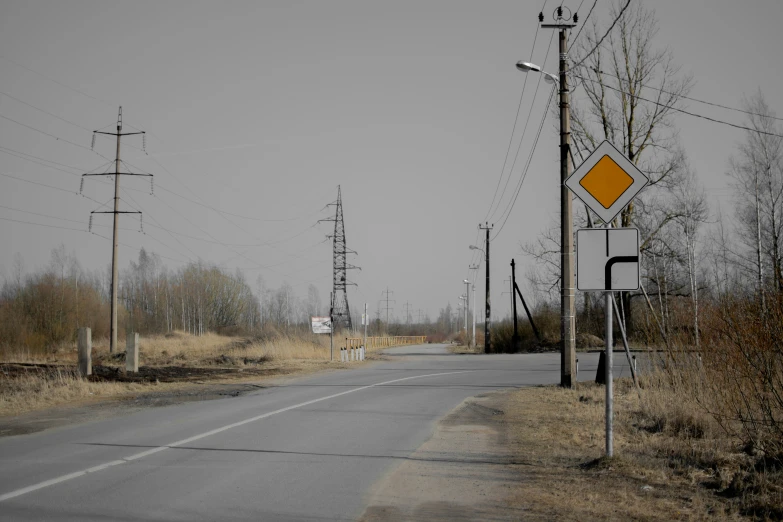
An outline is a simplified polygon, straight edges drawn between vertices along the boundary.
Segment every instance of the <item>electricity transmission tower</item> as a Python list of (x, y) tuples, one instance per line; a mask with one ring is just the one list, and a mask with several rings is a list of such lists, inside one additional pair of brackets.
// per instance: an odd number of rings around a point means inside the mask
[(393, 306), (388, 305), (391, 302), (395, 303), (397, 302), (393, 299), (388, 298), (391, 295), (395, 293), (393, 291), (389, 291), (388, 286), (387, 289), (381, 293), (386, 295), (386, 298), (381, 300), (386, 302), (386, 308), (385, 306), (386, 316), (386, 321), (387, 327), (389, 324), (389, 310), (393, 310)]
[(406, 310), (406, 326), (410, 326), (411, 315), (410, 314), (410, 308), (411, 306), (409, 302), (404, 303), (404, 307)]
[(334, 219), (318, 220), (334, 222), (334, 233), (329, 236), (333, 241), (333, 328), (343, 327), (352, 328), (352, 323), (347, 294), (347, 286), (358, 286), (347, 280), (346, 276), (347, 270), (361, 268), (347, 263), (347, 254), (357, 254), (357, 252), (347, 248), (346, 243), (341, 192), (341, 188), (338, 184), (338, 196), (336, 202), (328, 204), (336, 207)]
[[(122, 136), (136, 135), (140, 134), (144, 137), (145, 131), (122, 133), (122, 107), (119, 108), (116, 133), (98, 131), (94, 131), (93, 138), (93, 149), (95, 142), (95, 135), (100, 134), (116, 136), (116, 151), (114, 181), (115, 190), (113, 211), (91, 211), (89, 228), (91, 231), (93, 214), (113, 214), (113, 233), (111, 307), (110, 346), (110, 354), (117, 351), (117, 306), (118, 284), (118, 226), (119, 214), (137, 214), (141, 217), (141, 211), (119, 211), (120, 191), (120, 175), (151, 177), (151, 181), (153, 174), (141, 173), (120, 172), (120, 145)], [(82, 178), (80, 193), (83, 188), (84, 177), (105, 175), (107, 174), (85, 173)]]

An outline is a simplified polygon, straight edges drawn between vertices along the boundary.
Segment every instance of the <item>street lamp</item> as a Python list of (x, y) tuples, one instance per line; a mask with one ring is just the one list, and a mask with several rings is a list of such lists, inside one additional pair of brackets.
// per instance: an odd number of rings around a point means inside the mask
[(556, 76), (550, 73), (542, 71), (540, 66), (527, 62), (520, 61), (516, 65), (517, 69), (523, 72), (528, 72), (530, 71), (539, 72), (544, 75), (544, 79), (546, 83), (552, 84), (556, 84), (558, 80)]
[(459, 299), (464, 301), (464, 307), (463, 305), (464, 313), (464, 326), (467, 337), (467, 323), (468, 297), (464, 294), (459, 297)]
[(470, 307), (470, 282), (467, 278), (462, 281), (466, 284), (466, 299), (465, 322), (465, 329), (466, 337), (468, 337), (468, 341), (467, 343), (470, 347), (471, 343), (469, 336), (468, 323), (469, 325), (468, 319), (468, 315)]
[[(484, 353), (490, 353), (491, 349), (490, 331), (491, 315), (490, 286), (490, 231), (494, 225), (490, 226), (487, 221), (484, 226), (479, 225), (479, 229), (483, 229), (486, 233), (485, 250), (473, 245), (469, 247), (472, 250), (479, 250), (484, 254), (485, 258), (485, 311), (484, 334)], [(475, 330), (474, 332), (474, 345), (475, 343)], [(474, 323), (475, 321), (475, 312), (474, 314)]]
[(560, 130), (560, 153), (561, 225), (561, 276), (561, 386), (571, 388), (576, 385), (575, 360), (575, 306), (573, 238), (572, 199), (565, 182), (570, 174), (570, 160), (569, 156), (570, 136), (569, 92), (566, 72), (567, 44), (565, 27), (557, 26), (560, 30), (560, 52), (559, 79), (553, 75), (542, 70), (540, 66), (527, 62), (520, 61), (516, 65), (517, 69), (526, 73), (532, 71), (542, 73), (549, 84), (559, 84)]

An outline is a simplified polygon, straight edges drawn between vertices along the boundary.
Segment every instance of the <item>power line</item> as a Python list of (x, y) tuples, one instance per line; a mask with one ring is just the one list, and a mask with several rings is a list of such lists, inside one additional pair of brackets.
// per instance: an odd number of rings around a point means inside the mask
[[(582, 22), (582, 24), (579, 30), (576, 35), (573, 39), (573, 41), (576, 41), (581, 33), (582, 29), (585, 27), (586, 23), (593, 11), (596, 5), (598, 0), (594, 0), (594, 2), (590, 9), (590, 10), (585, 18)], [(580, 8), (582, 4), (580, 2)]]
[[(80, 175), (41, 162), (48, 162), (68, 168), (76, 170), (82, 170), (75, 167), (60, 163), (19, 151), (0, 146), (0, 151), (18, 158), (38, 164), (51, 169), (75, 176), (80, 177)], [(285, 239), (273, 241), (267, 241), (251, 244), (235, 244), (231, 246), (244, 247), (255, 247), (268, 246), (282, 252), (287, 255), (287, 253), (275, 247), (274, 245), (286, 242), (302, 235), (315, 226), (311, 225), (305, 230)], [(224, 244), (217, 241), (212, 241), (205, 239), (187, 235), (187, 234), (173, 232), (176, 234), (193, 239), (218, 244)], [(297, 218), (291, 220), (309, 217), (320, 212), (320, 210)], [(122, 191), (132, 190), (138, 192), (145, 192), (138, 189), (128, 187), (124, 187)], [(166, 191), (178, 196), (180, 195), (168, 189), (162, 188)], [(104, 184), (109, 184), (110, 182), (102, 180), (95, 180)], [(98, 202), (91, 197), (80, 194), (88, 199)], [(107, 167), (111, 165), (110, 161), (101, 167)], [(127, 167), (131, 167), (131, 165), (121, 160)], [(187, 200), (199, 204), (198, 202), (182, 197)], [(248, 219), (256, 219), (263, 221), (262, 219), (248, 217)], [(15, 178), (23, 181), (27, 181), (20, 178)], [(282, 222), (287, 220), (278, 220)], [(268, 220), (271, 221), (279, 221), (277, 220)], [(163, 229), (162, 227), (156, 227)]]
[[(530, 120), (542, 79), (544, 75), (539, 75), (533, 97), (518, 146), (510, 169), (502, 192), (496, 207), (487, 215), (491, 218), (494, 217), (502, 202), (512, 176), (526, 132)], [(553, 31), (544, 60), (544, 64), (546, 63), (546, 59), (549, 55), (554, 36), (554, 32)], [(484, 221), (487, 221), (486, 217)]]
[[(504, 176), (507, 163), (517, 124), (519, 119), (519, 115), (529, 75), (525, 75), (522, 92), (521, 92), (513, 126), (503, 163), (497, 185), (491, 203), (484, 220), (488, 219), (490, 212), (492, 212), (493, 207), (499, 188)], [(539, 28), (539, 24), (536, 24), (531, 51), (531, 61), (533, 57)], [(545, 9), (546, 1), (545, 1), (541, 10)], [(523, 130), (522, 139), (524, 138), (524, 132)]]
[[(543, 115), (532, 147), (525, 167), (516, 188), (516, 191), (513, 199), (510, 204), (504, 212), (505, 216), (501, 225), (497, 233), (492, 238), (493, 241), (502, 231), (509, 217), (521, 190), (522, 185), (525, 179), (531, 163), (532, 162), (532, 158), (538, 143), (546, 117), (546, 109)], [(556, 87), (553, 85), (547, 104), (547, 108), (551, 102)]]
[[(748, 115), (761, 117), (781, 121), (783, 121), (783, 118), (768, 114), (758, 113), (703, 100), (679, 94), (646, 84), (639, 84), (645, 87), (670, 95), (707, 105), (716, 107), (741, 113)], [(610, 73), (594, 68), (589, 69), (597, 73), (615, 78), (622, 82), (624, 80), (630, 82), (630, 80), (627, 80), (613, 73)], [(593, 82), (597, 80), (589, 80)]]
[[(77, 177), (83, 176), (45, 163), (43, 162), (47, 162), (67, 168), (77, 170), (81, 172), (82, 170), (72, 166), (60, 163), (9, 148), (0, 146), (0, 151), (11, 156), (61, 172)], [(107, 168), (103, 173), (92, 172), (88, 173), (92, 175), (96, 174), (100, 175), (105, 174), (109, 177), (108, 169), (111, 163), (111, 161), (97, 168)], [(57, 188), (52, 186), (34, 182), (20, 178), (13, 178), (23, 181), (53, 188)], [(111, 184), (107, 181), (98, 179), (94, 181), (104, 184)], [(138, 192), (144, 192), (138, 189), (131, 188), (127, 189)], [(91, 198), (77, 191), (76, 193), (95, 201)]]
[(92, 129), (89, 129), (77, 123), (68, 120), (34, 105), (31, 104), (0, 90), (0, 94), (1, 94), (10, 98), (22, 104), (32, 108), (62, 121), (69, 124), (84, 130), (88, 132), (92, 132)]
[(8, 178), (14, 179), (28, 183), (37, 185), (72, 194), (79, 194), (73, 191), (51, 185), (30, 180), (0, 172), (0, 176), (1, 175)]
[(86, 232), (85, 230), (81, 229), (51, 225), (26, 221), (0, 217), (0, 220), (26, 224), (41, 226), (51, 228), (66, 230), (70, 230), (82, 232)]
[[(34, 163), (75, 176), (79, 176), (83, 169), (81, 169), (57, 162), (27, 153), (6, 147), (0, 145), (0, 152)], [(47, 164), (49, 163), (77, 171), (79, 173), (67, 171)], [(105, 163), (102, 167), (107, 165)]]
[(30, 211), (15, 208), (3, 205), (0, 205), (0, 207), (5, 209), (15, 211), (47, 218), (56, 219), (60, 221), (65, 221), (77, 223), (84, 225), (88, 224), (82, 221), (64, 218)]
[[(71, 166), (49, 160), (36, 156), (4, 147), (0, 147), (0, 152), (4, 152), (16, 157), (56, 170), (75, 176), (80, 175), (52, 166), (41, 163), (39, 161), (48, 162), (68, 168), (76, 170), (81, 170), (76, 167)], [(278, 244), (290, 240), (303, 234), (315, 226), (311, 225), (310, 227), (292, 237), (286, 239), (249, 245), (237, 245), (240, 246), (269, 246), (278, 250), (287, 255), (289, 254), (275, 247), (274, 244)], [(13, 179), (61, 191), (72, 193), (71, 191), (55, 186), (33, 181), (3, 173), (0, 173), (4, 176)], [(106, 203), (102, 203), (91, 197), (82, 194), (80, 195), (98, 204), (102, 207), (106, 207)], [(179, 235), (198, 240), (210, 242), (211, 241), (180, 233)], [(129, 190), (140, 192), (140, 190), (127, 187), (122, 189), (123, 193)], [(171, 231), (161, 226), (155, 227), (168, 232), (171, 234), (179, 234)], [(214, 241), (215, 244), (227, 245), (218, 241)], [(101, 180), (97, 180), (102, 183), (108, 184), (108, 182)], [(195, 253), (191, 251), (194, 256), (198, 257)], [(185, 245), (181, 243), (183, 247), (187, 248)], [(104, 165), (109, 166), (110, 162)], [(131, 166), (126, 163), (126, 167)], [(36, 158), (34, 160), (29, 158)], [(18, 154), (23, 156), (15, 155)]]
[(93, 152), (90, 148), (76, 143), (68, 140), (46, 132), (13, 119), (3, 115), (0, 115), (0, 119), (1, 118), (8, 120), (19, 125), (53, 138), (58, 141), (62, 141), (83, 149)]
[[(639, 96), (605, 84), (602, 84), (602, 86), (619, 93), (634, 97), (636, 99), (656, 105), (664, 108), (673, 110), (691, 116), (707, 120), (716, 123), (722, 124), (744, 130), (775, 137), (783, 138), (783, 135), (756, 129), (724, 121), (695, 113), (670, 105), (665, 104)], [(589, 81), (593, 83), (599, 83), (598, 80), (582, 77), (578, 75), (574, 75), (583, 80)]]
[(608, 36), (622, 16), (625, 11), (631, 2), (631, 0), (627, 0), (626, 4), (623, 7), (609, 28), (595, 46), (595, 47), (579, 60), (576, 64), (572, 64), (571, 68), (573, 69), (578, 67), (594, 52), (598, 49), (606, 37)]
[(49, 80), (70, 90), (89, 98), (100, 102), (115, 108), (116, 105), (86, 93), (77, 89), (52, 78), (40, 72), (30, 68), (15, 61), (1, 54), (0, 53), (0, 58), (1, 58), (22, 68), (39, 75)]

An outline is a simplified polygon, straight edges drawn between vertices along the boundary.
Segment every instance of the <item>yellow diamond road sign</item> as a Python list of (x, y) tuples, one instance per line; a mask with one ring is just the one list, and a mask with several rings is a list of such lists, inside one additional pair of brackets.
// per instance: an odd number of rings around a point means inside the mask
[(566, 186), (594, 212), (605, 222), (609, 222), (617, 216), (626, 205), (642, 190), (649, 180), (639, 169), (609, 142), (604, 140), (593, 152), (573, 173), (565, 182)]

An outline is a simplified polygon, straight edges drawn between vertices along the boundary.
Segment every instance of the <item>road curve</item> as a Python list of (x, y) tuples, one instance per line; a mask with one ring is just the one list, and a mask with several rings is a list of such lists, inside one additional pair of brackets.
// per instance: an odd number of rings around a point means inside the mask
[[(0, 511), (2, 520), (104, 521), (109, 520), (278, 520), (283, 521), (354, 520), (363, 512), (370, 487), (395, 465), (403, 461), (431, 436), (436, 422), (467, 397), (507, 388), (559, 382), (559, 354), (489, 355), (453, 355), (442, 345), (423, 345), (388, 350), (389, 360), (357, 368), (292, 379), (241, 397), (161, 407), (101, 421), (0, 439)], [(580, 354), (580, 380), (594, 378), (598, 354)], [(628, 374), (626, 363), (624, 371), (618, 364), (614, 375)]]

